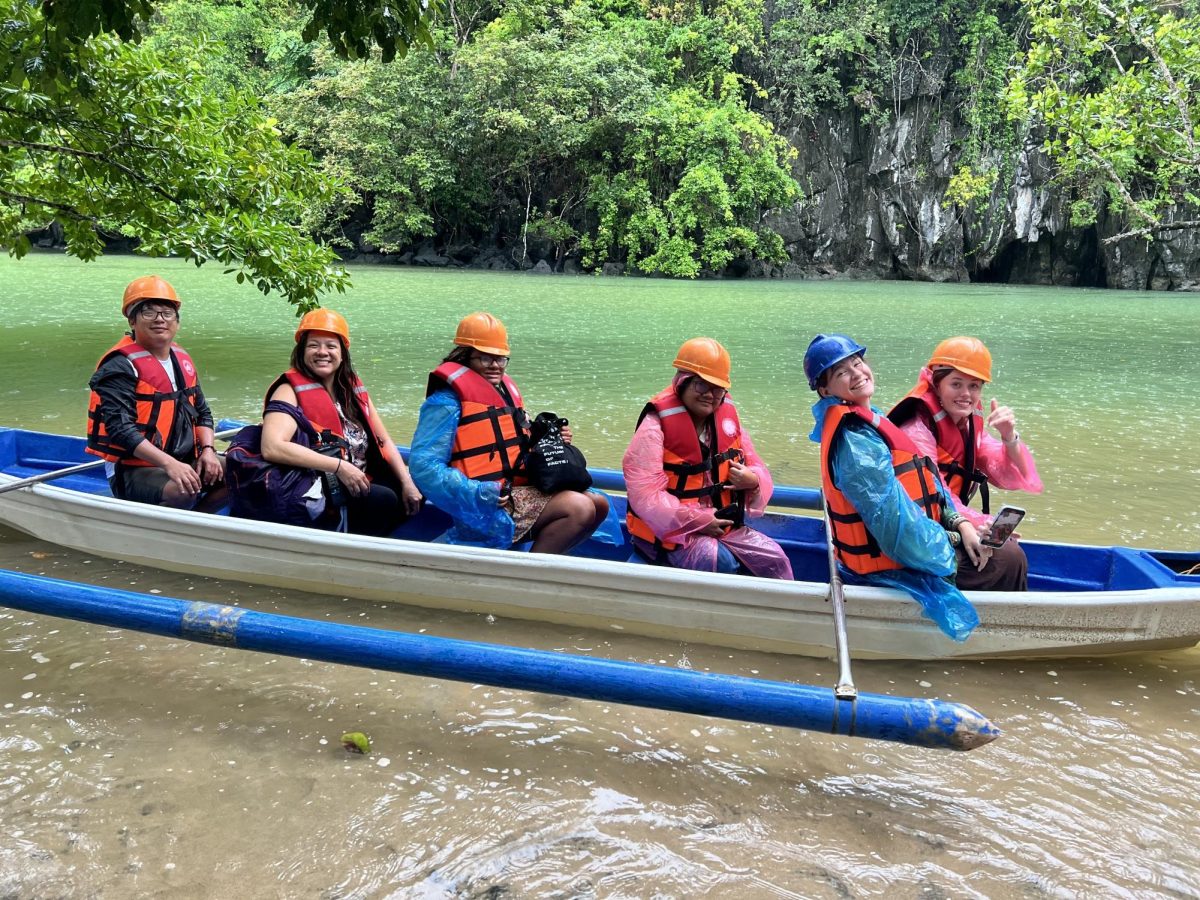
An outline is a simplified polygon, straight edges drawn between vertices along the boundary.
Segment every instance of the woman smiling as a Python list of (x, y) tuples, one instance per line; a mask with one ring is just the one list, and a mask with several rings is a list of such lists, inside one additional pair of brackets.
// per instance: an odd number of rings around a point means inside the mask
[[(989, 349), (976, 337), (958, 336), (941, 341), (920, 373), (917, 385), (887, 414), (924, 454), (935, 460), (952, 497), (955, 512), (967, 519), (984, 535), (991, 524), (989, 486), (1040, 493), (1043, 488), (1031, 453), (1020, 440), (1014, 410), (992, 398), (986, 418), (983, 412), (982, 394), (984, 386), (992, 380), (992, 358)], [(958, 584), (964, 589), (1025, 591), (1028, 562), (1014, 535), (983, 567), (959, 565)], [(969, 504), (977, 493), (982, 496), (983, 513), (970, 509)]]
[(686, 341), (676, 354), (674, 379), (644, 407), (622, 462), (629, 500), (628, 526), (636, 549), (649, 559), (678, 567), (710, 572), (743, 573), (790, 580), (793, 576), (790, 562), (777, 542), (746, 525), (746, 518), (763, 515), (774, 487), (768, 468), (759, 457), (729, 394), (731, 369), (729, 352), (713, 338), (699, 337)]
[[(331, 310), (317, 309), (304, 315), (296, 332), (290, 368), (268, 390), (261, 435), (261, 456), (270, 463), (313, 471), (314, 479), (302, 498), (316, 527), (342, 527), (352, 533), (387, 535), (407, 516), (418, 512), (422, 498), (350, 359), (350, 333), (344, 317)], [(307, 436), (315, 432), (316, 442)]]

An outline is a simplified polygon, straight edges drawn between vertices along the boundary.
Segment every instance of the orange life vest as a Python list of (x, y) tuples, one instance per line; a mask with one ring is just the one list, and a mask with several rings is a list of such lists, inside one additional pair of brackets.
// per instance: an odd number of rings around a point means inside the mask
[(839, 431), (851, 417), (866, 423), (880, 434), (891, 452), (893, 471), (908, 497), (918, 504), (930, 519), (940, 521), (942, 510), (942, 499), (937, 486), (937, 471), (932, 461), (919, 453), (909, 437), (888, 419), (865, 407), (845, 403), (826, 410), (821, 439), (821, 466), (823, 489), (829, 514), (834, 547), (839, 561), (852, 571), (863, 574), (903, 568), (899, 563), (884, 555), (877, 542), (867, 529), (860, 514), (835, 484), (830, 451)]
[[(197, 373), (191, 357), (179, 346), (172, 344), (169, 351), (181, 387), (175, 388), (159, 360), (150, 352), (126, 335), (103, 355), (97, 365), (97, 370), (115, 354), (122, 354), (131, 362), (138, 376), (133, 397), (136, 423), (146, 440), (165, 452), (169, 444), (177, 413), (181, 412), (193, 423), (196, 418), (196, 398), (199, 392)], [(126, 448), (114, 442), (108, 433), (101, 412), (101, 398), (95, 390), (90, 392), (86, 451), (110, 462), (133, 466), (151, 466), (155, 464), (133, 456), (133, 448)]]
[[(345, 436), (343, 422), (332, 397), (322, 382), (311, 379), (294, 369), (289, 369), (272, 383), (267, 393), (268, 399), (282, 383), (291, 385), (296, 394), (298, 405), (319, 436), (327, 431), (344, 440)], [(368, 393), (360, 378), (355, 373), (352, 377), (353, 398), (359, 409), (368, 435), (374, 442), (377, 450), (382, 450), (383, 442), (375, 432), (370, 415), (370, 401)]]
[(454, 392), (461, 404), (461, 413), (448, 464), (473, 480), (507, 480), (513, 484), (526, 484), (527, 480), (520, 470), (521, 458), (529, 437), (529, 424), (520, 393), (515, 384), (506, 374), (501, 378), (511, 400), (511, 404), (494, 385), (465, 365), (445, 361), (430, 374), (426, 396), (446, 386)]
[[(668, 387), (651, 399), (644, 407), (638, 419), (638, 427), (648, 414), (655, 413), (661, 422), (664, 437), (663, 448), (663, 470), (667, 477), (667, 491), (685, 504), (698, 505), (701, 498), (709, 497), (714, 508), (718, 509), (744, 500), (744, 492), (734, 490), (727, 484), (731, 461), (743, 459), (742, 431), (736, 407), (727, 395), (724, 402), (716, 408), (709, 421), (715, 433), (716, 450), (706, 452), (699, 439), (692, 419), (679, 396), (672, 387)], [(661, 540), (630, 506), (627, 513), (627, 526), (630, 534), (655, 545), (656, 549), (669, 551), (677, 548), (680, 544)]]
[(978, 490), (982, 499), (983, 513), (990, 513), (990, 500), (987, 476), (976, 467), (984, 431), (982, 409), (975, 409), (967, 419), (966, 438), (951, 416), (943, 409), (934, 389), (928, 382), (923, 380), (888, 413), (888, 418), (898, 426), (925, 412), (930, 420), (937, 445), (938, 468), (949, 491), (967, 505)]

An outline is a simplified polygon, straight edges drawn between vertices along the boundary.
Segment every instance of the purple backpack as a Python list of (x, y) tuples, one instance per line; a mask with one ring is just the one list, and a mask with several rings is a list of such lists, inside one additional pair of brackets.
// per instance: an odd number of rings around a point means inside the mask
[[(320, 473), (308, 468), (272, 464), (261, 456), (262, 425), (244, 427), (233, 440), (227, 452), (225, 478), (231, 497), (230, 515), (239, 517), (278, 523), (314, 527), (323, 527), (311, 518), (304, 495), (310, 490)], [(298, 426), (292, 442), (307, 448), (316, 448), (319, 443), (318, 434), (298, 407), (279, 401), (271, 401), (265, 406), (264, 413), (275, 412), (292, 416)]]

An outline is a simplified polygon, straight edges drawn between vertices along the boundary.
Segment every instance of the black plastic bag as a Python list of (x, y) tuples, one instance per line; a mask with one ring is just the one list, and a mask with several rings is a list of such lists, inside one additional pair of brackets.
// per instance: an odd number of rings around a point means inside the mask
[(553, 494), (566, 490), (586, 491), (592, 484), (592, 478), (587, 469), (586, 459), (579, 449), (563, 440), (561, 430), (569, 421), (551, 412), (542, 412), (532, 422), (529, 447), (525, 459), (525, 471), (530, 484), (547, 494)]

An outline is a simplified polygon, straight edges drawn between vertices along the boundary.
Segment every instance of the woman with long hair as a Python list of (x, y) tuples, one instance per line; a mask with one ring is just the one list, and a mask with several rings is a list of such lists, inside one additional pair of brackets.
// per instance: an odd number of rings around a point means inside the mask
[(345, 318), (330, 309), (315, 309), (304, 316), (296, 332), (290, 368), (273, 383), (267, 394), (261, 436), (261, 453), (266, 462), (313, 471), (313, 485), (303, 496), (315, 527), (334, 527), (360, 534), (385, 535), (420, 508), (422, 497), (354, 367), (350, 355), (350, 334)]

